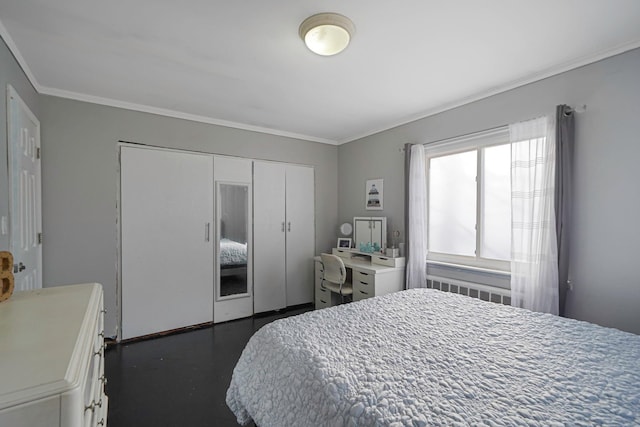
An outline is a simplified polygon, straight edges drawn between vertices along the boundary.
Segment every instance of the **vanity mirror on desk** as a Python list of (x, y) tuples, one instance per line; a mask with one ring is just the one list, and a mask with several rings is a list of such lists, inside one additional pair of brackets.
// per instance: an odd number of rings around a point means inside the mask
[[(358, 251), (354, 249), (333, 248), (332, 253), (342, 259), (347, 271), (347, 280), (353, 284), (353, 300), (355, 301), (399, 291), (404, 289), (405, 263), (405, 257), (388, 257), (381, 253), (367, 253)], [(314, 257), (315, 265), (315, 308), (318, 309), (338, 305), (341, 296), (321, 287), (323, 268), (320, 256)]]
[(380, 248), (385, 248), (387, 241), (387, 217), (353, 217), (353, 239), (355, 248), (359, 249), (362, 244), (367, 244), (376, 245)]

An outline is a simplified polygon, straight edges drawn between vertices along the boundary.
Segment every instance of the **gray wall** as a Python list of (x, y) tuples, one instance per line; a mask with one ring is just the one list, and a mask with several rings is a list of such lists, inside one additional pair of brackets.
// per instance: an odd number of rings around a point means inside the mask
[[(19, 95), (37, 117), (39, 117), (39, 96), (7, 47), (3, 39), (0, 38), (0, 89), (2, 92), (0, 99), (0, 153), (2, 153), (2, 159), (0, 162), (0, 216), (8, 217), (9, 213), (8, 155), (7, 144), (7, 124), (6, 97), (8, 84), (14, 87)], [(9, 250), (9, 236), (0, 234), (0, 250)]]
[(44, 286), (96, 281), (104, 285), (107, 312), (105, 330), (110, 335), (115, 334), (117, 319), (117, 271), (116, 198), (119, 175), (117, 169), (117, 140), (133, 141), (157, 146), (311, 165), (315, 167), (316, 211), (316, 252), (324, 251), (335, 245), (337, 221), (337, 147), (333, 146), (194, 122), (43, 95), (40, 100), (42, 129), (43, 187), (43, 227), (44, 239), (43, 254)]
[(432, 116), (340, 146), (338, 151), (339, 189), (338, 222), (349, 221), (354, 216), (364, 215), (364, 187), (366, 178), (384, 178), (384, 211), (375, 213), (389, 217), (389, 230), (404, 230), (403, 218), (404, 210), (403, 154), (398, 150), (407, 142), (427, 142), (469, 133), (528, 119), (553, 112), (555, 105), (563, 103), (575, 106), (587, 103), (587, 111), (576, 116), (575, 187), (575, 215), (572, 223), (571, 260), (571, 277), (574, 287), (567, 297), (568, 316), (640, 334), (640, 273), (637, 267), (640, 250), (640, 227), (636, 224), (640, 214), (640, 190), (638, 186), (638, 163), (640, 156), (640, 49), (632, 51)]

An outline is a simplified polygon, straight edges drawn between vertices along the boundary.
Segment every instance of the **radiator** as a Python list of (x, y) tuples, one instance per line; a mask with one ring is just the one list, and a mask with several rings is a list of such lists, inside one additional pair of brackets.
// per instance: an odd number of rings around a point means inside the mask
[(447, 292), (455, 293), (483, 300), (506, 305), (511, 305), (511, 301), (510, 290), (492, 286), (436, 276), (427, 275), (427, 287)]

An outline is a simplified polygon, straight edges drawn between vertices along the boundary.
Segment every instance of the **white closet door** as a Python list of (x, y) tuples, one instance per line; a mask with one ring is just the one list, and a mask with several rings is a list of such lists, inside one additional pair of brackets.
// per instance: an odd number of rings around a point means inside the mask
[(213, 156), (144, 148), (122, 147), (121, 152), (122, 333), (124, 339), (212, 321), (213, 281), (213, 246), (212, 242), (213, 194)]
[(284, 308), (287, 304), (286, 296), (285, 243), (285, 166), (281, 164), (255, 161), (253, 171), (254, 215), (254, 312), (259, 313)]
[(310, 167), (288, 165), (286, 169), (286, 227), (287, 231), (286, 246), (286, 268), (287, 272), (286, 281), (287, 286), (286, 293), (286, 302), (287, 306), (309, 303), (313, 301), (314, 278), (313, 273), (314, 263), (313, 259), (315, 247), (314, 239), (315, 235), (314, 204), (314, 169)]

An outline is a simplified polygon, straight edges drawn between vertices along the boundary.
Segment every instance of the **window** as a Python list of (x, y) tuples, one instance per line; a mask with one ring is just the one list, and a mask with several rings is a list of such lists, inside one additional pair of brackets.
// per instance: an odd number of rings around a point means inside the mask
[(426, 146), (428, 209), (427, 227), (428, 245), (428, 260), (444, 262), (476, 267), (508, 271), (510, 264), (511, 240), (511, 189), (510, 182), (511, 156), (508, 129), (502, 128), (496, 131), (475, 134), (470, 137), (459, 138), (434, 146)]

